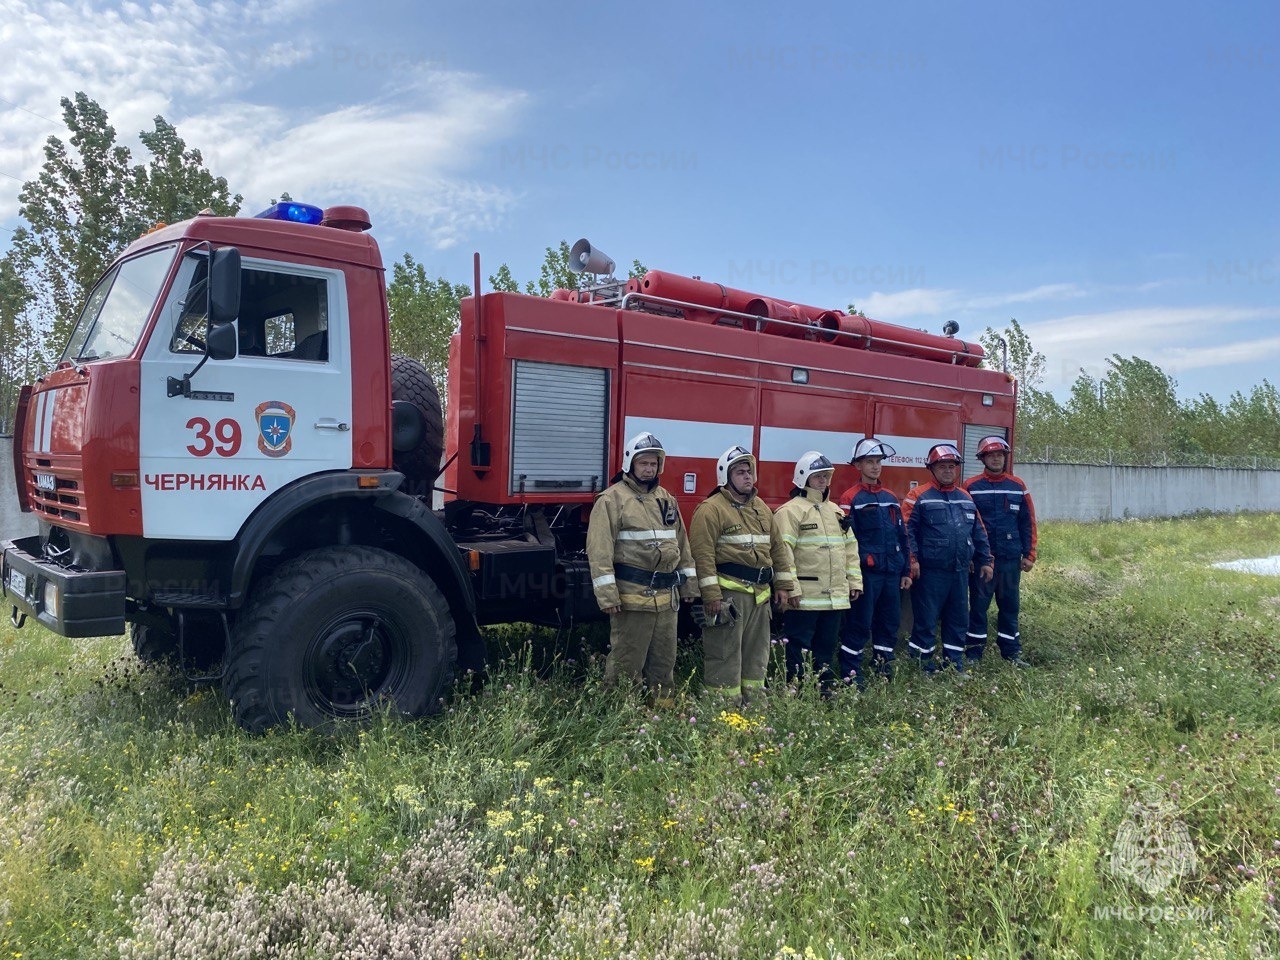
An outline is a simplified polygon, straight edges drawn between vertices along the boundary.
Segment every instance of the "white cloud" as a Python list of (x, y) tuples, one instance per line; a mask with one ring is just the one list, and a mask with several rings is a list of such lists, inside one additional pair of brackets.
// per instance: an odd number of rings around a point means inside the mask
[(1173, 374), (1262, 360), (1280, 353), (1280, 337), (1231, 340), (1241, 332), (1231, 327), (1272, 324), (1280, 319), (1280, 307), (1258, 308), (1214, 305), (1184, 307), (1149, 307), (1069, 315), (1022, 325), (1036, 349), (1045, 355), (1047, 362), (1046, 388), (1055, 389), (1072, 383), (1082, 369), (1094, 376), (1104, 371), (1106, 358), (1113, 355), (1140, 356)]
[[(1192, 306), (1153, 306), (1071, 313), (1037, 321), (1023, 318), (1021, 324), (1035, 348), (1046, 357), (1045, 389), (1057, 390), (1073, 383), (1082, 370), (1094, 376), (1104, 373), (1108, 356), (1139, 356), (1176, 375), (1280, 358), (1280, 337), (1258, 337), (1259, 331), (1280, 321), (1280, 307), (1258, 307), (1211, 304)], [(1073, 282), (1045, 284), (1024, 290), (1001, 293), (972, 294), (959, 289), (919, 288), (890, 293), (876, 293), (857, 301), (871, 317), (914, 326), (932, 325), (940, 316), (964, 319), (967, 312), (989, 312), (1007, 305), (1035, 304), (1040, 317), (1056, 303), (1087, 298), (1094, 302), (1145, 295), (1162, 288), (1179, 285), (1177, 281), (1161, 280), (1128, 286), (1093, 289)]]
[(1000, 294), (970, 297), (962, 302), (961, 309), (970, 310), (987, 310), (1014, 304), (1072, 299), (1086, 296), (1087, 292), (1076, 283), (1056, 283), (1037, 286), (1029, 290)]
[[(510, 128), (528, 99), (522, 91), (489, 89), (477, 76), (441, 68), (427, 60), (324, 41), (308, 29), (304, 15), (313, 14), (323, 0), (204, 4), (189, 0), (158, 0), (150, 5), (13, 0), (0, 27), (0, 44), (8, 54), (0, 67), (0, 88), (12, 105), (0, 102), (0, 220), (16, 216), (18, 181), (32, 178), (43, 161), (42, 144), (49, 135), (67, 138), (56, 98), (82, 90), (105, 108), (121, 142), (137, 149), (136, 135), (159, 113), (175, 125), (188, 144), (200, 148), (210, 169), (255, 206), (286, 190), (299, 199), (366, 205), (376, 221), (391, 221), (410, 228), (436, 246), (452, 245), (463, 230), (493, 226), (515, 200), (508, 190), (459, 176), (467, 161)], [(328, 86), (329, 105), (301, 112), (244, 96), (245, 91), (299, 78)], [(348, 93), (342, 86), (343, 70), (359, 74), (362, 93)], [(278, 40), (283, 27), (290, 27), (290, 41)]]
[(282, 191), (313, 203), (357, 203), (385, 221), (422, 228), (438, 248), (453, 245), (464, 228), (491, 227), (514, 200), (507, 190), (457, 177), (456, 170), (465, 165), (466, 157), (508, 124), (525, 99), (523, 93), (489, 92), (468, 87), (469, 77), (432, 73), (400, 88), (394, 105), (350, 105), (300, 121), (290, 112), (280, 108), (230, 103), (215, 113), (187, 118), (181, 130), (193, 143), (210, 144), (204, 151), (209, 164), (245, 194), (247, 206), (262, 205)]
[(1143, 350), (1192, 334), (1201, 334), (1231, 324), (1280, 318), (1280, 308), (1251, 308), (1208, 305), (1185, 307), (1148, 307), (1070, 315), (1024, 325), (1037, 347), (1071, 347), (1084, 344), (1110, 345), (1105, 355)]
[(1040, 285), (1027, 290), (988, 294), (968, 294), (960, 290), (937, 288), (916, 288), (894, 293), (874, 292), (859, 303), (870, 317), (893, 321), (916, 317), (931, 317), (943, 314), (958, 314), (978, 310), (987, 311), (1010, 305), (1073, 299), (1086, 296), (1088, 292), (1077, 283), (1056, 283)]
[(1280, 357), (1280, 336), (1199, 347), (1172, 347), (1161, 350), (1155, 363), (1174, 372), (1252, 363)]
[[(1280, 307), (1254, 307), (1211, 304), (1194, 306), (1152, 306), (1067, 314), (1047, 319), (1021, 322), (1034, 347), (1046, 357), (1045, 389), (1056, 390), (1071, 384), (1083, 370), (1094, 376), (1104, 373), (1108, 356), (1140, 356), (1174, 375), (1280, 358), (1280, 337), (1257, 337), (1257, 330), (1280, 321)], [(859, 302), (872, 318), (915, 325), (943, 316), (964, 316), (967, 311), (988, 311), (1011, 304), (1038, 304), (1041, 313), (1055, 302), (1088, 297), (1098, 298), (1146, 293), (1169, 284), (1164, 280), (1119, 290), (1091, 291), (1076, 283), (1045, 284), (1023, 291), (975, 295), (954, 289), (920, 288), (891, 293), (875, 293)]]
[(888, 294), (875, 291), (858, 304), (869, 317), (890, 321), (897, 321), (906, 318), (935, 315), (953, 310), (960, 291), (937, 288), (917, 288)]

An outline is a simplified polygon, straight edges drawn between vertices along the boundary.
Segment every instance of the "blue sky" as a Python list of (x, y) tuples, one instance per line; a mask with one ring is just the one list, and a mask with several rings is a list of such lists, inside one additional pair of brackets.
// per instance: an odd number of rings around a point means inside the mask
[(1231, 394), (1280, 375), (1280, 5), (1256, 0), (1218, 5), (1186, 2), (814, 3), (788, 9), (774, 3), (634, 4), (234, 2), (136, 4), (0, 0), (0, 244), (17, 223), (17, 190), (39, 167), (44, 137), (63, 133), (57, 99), (82, 89), (105, 107), (125, 143), (162, 113), (255, 210), (282, 191), (318, 204), (355, 203), (368, 207), (387, 262), (409, 251), (434, 274), (470, 283), (472, 251), (480, 250), (486, 274), (505, 261), (519, 278), (535, 277), (545, 246), (585, 236), (614, 257), (810, 304), (860, 307), (873, 317), (933, 331), (955, 318), (969, 339), (1016, 316), (1048, 359), (1048, 386), (1061, 394), (1082, 368), (1096, 376), (1111, 353), (1142, 356), (1175, 376), (1182, 397)]

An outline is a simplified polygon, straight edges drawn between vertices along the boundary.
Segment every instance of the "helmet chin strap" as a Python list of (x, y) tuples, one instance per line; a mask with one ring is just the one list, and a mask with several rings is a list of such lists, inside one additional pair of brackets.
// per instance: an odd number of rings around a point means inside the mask
[(648, 491), (652, 491), (658, 482), (658, 477), (657, 473), (651, 480), (643, 480), (635, 473), (634, 465), (628, 470), (628, 474), (633, 480), (633, 481)]

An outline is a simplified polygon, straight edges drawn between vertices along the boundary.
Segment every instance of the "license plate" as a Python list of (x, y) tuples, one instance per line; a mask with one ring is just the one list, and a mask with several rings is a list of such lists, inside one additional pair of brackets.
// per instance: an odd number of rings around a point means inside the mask
[(53, 491), (56, 489), (56, 480), (54, 474), (44, 473), (35, 473), (36, 487), (42, 490)]
[(10, 592), (24, 598), (26, 597), (27, 581), (26, 575), (15, 569), (10, 569), (8, 579), (8, 588)]

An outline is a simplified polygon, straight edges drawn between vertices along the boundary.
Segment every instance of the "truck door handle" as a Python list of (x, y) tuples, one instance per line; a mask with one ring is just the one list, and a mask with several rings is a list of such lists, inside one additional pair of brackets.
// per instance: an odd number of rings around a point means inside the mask
[(315, 429), (328, 430), (333, 430), (341, 432), (347, 432), (350, 428), (348, 423), (339, 421), (334, 418), (320, 418), (314, 425)]

